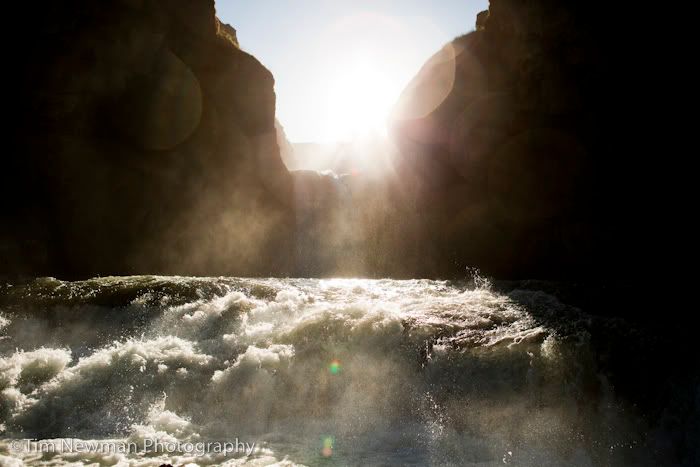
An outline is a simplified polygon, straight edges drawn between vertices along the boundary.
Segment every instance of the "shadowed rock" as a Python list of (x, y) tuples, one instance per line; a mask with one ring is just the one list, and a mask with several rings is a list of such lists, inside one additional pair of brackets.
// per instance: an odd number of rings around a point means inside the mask
[(224, 275), (358, 275), (406, 277), (460, 277), (469, 265), (501, 277), (549, 277), (590, 276), (601, 269), (641, 271), (649, 229), (652, 201), (645, 196), (659, 155), (667, 155), (659, 105), (669, 80), (637, 41), (645, 35), (653, 12), (646, 7), (600, 6), (580, 2), (492, 0), (488, 11), (477, 16), (476, 31), (457, 38), (432, 56), (402, 94), (390, 126), (397, 153), (383, 180), (364, 176), (345, 155), (336, 168), (350, 177), (289, 172), (281, 156), (280, 145), (290, 168), (298, 165), (275, 116), (274, 78), (255, 58), (240, 49), (235, 29), (217, 20), (213, 1), (111, 0), (100, 2), (76, 1), (23, 7), (10, 18), (31, 18), (31, 30), (21, 20), (9, 25), (11, 35), (24, 41), (10, 55), (12, 86), (7, 88), (13, 122), (14, 149), (2, 154), (0, 197), (9, 201), (0, 214), (0, 272), (65, 277), (137, 273)]
[[(639, 249), (644, 248), (645, 201), (641, 197), (647, 190), (638, 156), (653, 154), (651, 138), (665, 129), (641, 95), (666, 91), (643, 66), (644, 49), (632, 43), (634, 37), (642, 37), (650, 10), (613, 6), (602, 11), (594, 5), (571, 2), (491, 0), (489, 11), (478, 14), (475, 31), (454, 40), (428, 61), (402, 95), (392, 118), (392, 134), (401, 152), (395, 163), (415, 205), (415, 221), (424, 225), (423, 242), (435, 247), (437, 270), (427, 267), (426, 274), (456, 274), (459, 267), (472, 264), (498, 276), (585, 276), (611, 260), (620, 267), (636, 269)], [(637, 132), (653, 123), (657, 126), (643, 136)]]
[(92, 2), (76, 0), (57, 7), (32, 10), (33, 28), (17, 64), (22, 81), (17, 83), (17, 151), (2, 156), (7, 169), (2, 176), (4, 199), (13, 198), (10, 209), (3, 211), (0, 238), (4, 272), (74, 276), (151, 272), (193, 274), (286, 274), (289, 263), (275, 253), (289, 248), (294, 230), (291, 179), (281, 160), (276, 138), (274, 79), (255, 58), (239, 49), (235, 29), (216, 20), (213, 1), (117, 1)]

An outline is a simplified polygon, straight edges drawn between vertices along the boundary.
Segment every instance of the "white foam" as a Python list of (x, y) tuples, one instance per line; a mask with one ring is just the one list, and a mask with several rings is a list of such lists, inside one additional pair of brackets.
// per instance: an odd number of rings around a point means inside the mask
[(294, 348), (289, 345), (273, 345), (267, 348), (261, 348), (253, 346), (249, 346), (245, 352), (237, 358), (236, 362), (228, 368), (222, 371), (216, 371), (212, 377), (212, 382), (216, 385), (226, 384), (235, 381), (243, 374), (260, 370), (273, 371), (289, 364), (294, 355)]
[(11, 320), (7, 317), (0, 311), (0, 330), (2, 330), (6, 328), (11, 322)]
[[(527, 310), (563, 306), (545, 294), (500, 295), (485, 285), (475, 289), (439, 281), (303, 280), (243, 280), (175, 278), (171, 285), (216, 282), (222, 292), (216, 297), (195, 293), (189, 302), (159, 296), (149, 288), (171, 278), (144, 281), (148, 288), (127, 306), (148, 318), (138, 332), (92, 348), (83, 346), (71, 331), (86, 332), (87, 324), (76, 321), (54, 329), (37, 312), (16, 328), (16, 316), (7, 315), (10, 331), (39, 329), (43, 338), (57, 340), (70, 348), (31, 348), (11, 352), (0, 358), (1, 420), (9, 434), (145, 440), (191, 441), (242, 438), (260, 443), (254, 457), (234, 458), (212, 454), (196, 457), (180, 453), (171, 457), (152, 452), (145, 456), (89, 457), (58, 455), (50, 459), (55, 465), (101, 463), (138, 465), (185, 464), (212, 465), (292, 465), (296, 462), (318, 463), (322, 437), (334, 436), (339, 445), (339, 464), (405, 463), (448, 464), (467, 458), (480, 465), (502, 464), (503, 459), (522, 465), (558, 464), (585, 465), (597, 451), (598, 402), (578, 402), (583, 387), (600, 384), (591, 361), (579, 358), (586, 353), (586, 341), (572, 347)], [(52, 311), (73, 316), (90, 315), (91, 335), (106, 335), (124, 309), (107, 310), (91, 305), (87, 304)], [(607, 425), (622, 426), (624, 417), (613, 399), (605, 398)], [(124, 286), (133, 288), (139, 279), (123, 280)], [(111, 288), (121, 284), (109, 278)]]

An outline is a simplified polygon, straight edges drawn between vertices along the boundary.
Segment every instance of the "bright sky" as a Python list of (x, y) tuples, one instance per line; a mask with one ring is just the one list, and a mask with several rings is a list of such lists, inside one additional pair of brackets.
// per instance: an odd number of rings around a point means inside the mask
[(389, 111), (405, 86), (429, 57), (454, 37), (473, 30), (477, 13), (488, 8), (487, 0), (216, 0), (217, 15), (236, 29), (241, 47), (256, 56), (276, 76), (277, 114), (291, 142), (324, 142), (347, 141), (374, 131), (382, 131)]

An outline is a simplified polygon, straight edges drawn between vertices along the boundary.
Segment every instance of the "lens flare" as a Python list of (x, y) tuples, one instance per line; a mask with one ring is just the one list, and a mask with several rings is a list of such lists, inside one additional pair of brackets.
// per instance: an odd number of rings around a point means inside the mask
[(325, 457), (331, 457), (333, 452), (334, 440), (335, 442), (334, 438), (330, 436), (327, 436), (323, 438), (322, 443), (322, 447), (321, 454)]
[(340, 373), (341, 369), (341, 364), (339, 360), (335, 359), (334, 358), (329, 365), (329, 370), (331, 374), (335, 375)]

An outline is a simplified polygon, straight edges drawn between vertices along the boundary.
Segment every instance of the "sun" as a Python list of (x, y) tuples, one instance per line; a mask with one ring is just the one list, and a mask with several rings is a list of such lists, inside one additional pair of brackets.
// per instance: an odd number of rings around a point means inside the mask
[(325, 138), (329, 140), (343, 141), (354, 140), (371, 135), (383, 135), (386, 131), (386, 125), (389, 114), (398, 97), (399, 87), (388, 71), (370, 57), (357, 57), (338, 68), (330, 78), (326, 103), (327, 107), (327, 118), (325, 122)]
[(426, 58), (434, 53), (436, 41), (442, 43), (442, 34), (428, 19), (389, 16), (377, 11), (363, 11), (343, 16), (329, 23), (321, 30), (308, 33), (310, 45), (301, 54), (288, 56), (287, 61), (294, 65), (289, 75), (280, 75), (276, 83), (279, 117), (292, 142), (347, 143), (368, 140), (377, 140), (376, 136), (386, 136), (387, 121), (402, 92), (420, 69)]

